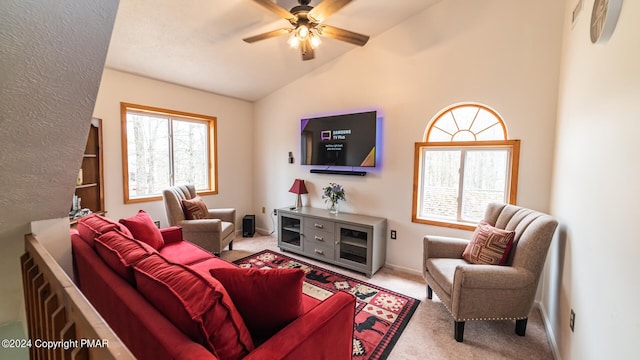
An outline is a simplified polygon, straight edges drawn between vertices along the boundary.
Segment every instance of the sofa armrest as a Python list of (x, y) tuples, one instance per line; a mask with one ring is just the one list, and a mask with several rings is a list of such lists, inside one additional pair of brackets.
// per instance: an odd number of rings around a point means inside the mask
[(178, 242), (183, 241), (182, 227), (178, 226), (170, 226), (172, 227), (162, 228), (161, 227), (160, 232), (163, 238), (165, 244), (173, 243), (177, 243)]
[(530, 286), (536, 279), (533, 273), (524, 268), (507, 266), (474, 264), (469, 264), (456, 267), (454, 278), (454, 288), (461, 287), (465, 288), (486, 289), (503, 289), (516, 290)]
[(219, 209), (208, 209), (209, 213), (210, 216), (214, 219), (219, 219), (223, 221), (233, 223), (235, 224), (236, 220), (236, 210), (232, 208), (223, 208)]
[(460, 258), (464, 250), (469, 243), (469, 240), (465, 239), (449, 237), (428, 235), (424, 237), (424, 252), (425, 258)]
[(198, 219), (196, 220), (185, 220), (180, 222), (180, 226), (182, 226), (184, 232), (221, 232), (222, 228), (221, 219)]
[(464, 250), (469, 242), (468, 240), (458, 238), (426, 235), (423, 240), (423, 265), (422, 269), (423, 273), (423, 277), (426, 276), (427, 268), (427, 260), (431, 258), (461, 258)]
[(297, 359), (327, 359), (348, 360), (352, 359), (353, 335), (353, 327), (355, 308), (355, 297), (345, 292), (337, 292), (309, 311), (298, 318), (258, 347), (245, 358), (250, 360)]

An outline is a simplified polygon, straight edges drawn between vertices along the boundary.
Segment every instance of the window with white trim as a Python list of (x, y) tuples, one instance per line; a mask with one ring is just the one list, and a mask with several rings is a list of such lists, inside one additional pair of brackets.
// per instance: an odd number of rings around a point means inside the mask
[(121, 103), (123, 175), (124, 199), (125, 203), (157, 200), (162, 198), (162, 190), (174, 185), (193, 184), (200, 195), (217, 194), (216, 127), (216, 117), (207, 116), (125, 103)]
[(501, 202), (515, 204), (517, 192), (517, 183), (520, 140), (508, 140), (506, 127), (501, 117), (492, 109), (484, 105), (474, 103), (454, 104), (444, 109), (431, 120), (425, 132), (424, 142), (415, 143), (413, 209), (412, 218), (413, 222), (471, 230), (482, 219), (488, 202)]

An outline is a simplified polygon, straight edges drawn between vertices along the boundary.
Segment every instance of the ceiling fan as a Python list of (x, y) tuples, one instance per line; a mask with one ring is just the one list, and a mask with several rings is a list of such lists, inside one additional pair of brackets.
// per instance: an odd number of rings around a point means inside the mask
[(300, 49), (303, 60), (310, 60), (314, 58), (314, 50), (320, 43), (320, 36), (336, 39), (360, 46), (364, 46), (370, 38), (365, 35), (321, 23), (328, 17), (339, 10), (353, 0), (324, 0), (314, 7), (309, 5), (310, 0), (298, 0), (300, 5), (294, 7), (289, 11), (270, 0), (253, 0), (262, 6), (290, 22), (293, 28), (284, 28), (249, 37), (243, 39), (246, 43), (251, 43), (278, 36), (287, 34), (291, 34), (290, 38), (288, 42), (292, 47)]

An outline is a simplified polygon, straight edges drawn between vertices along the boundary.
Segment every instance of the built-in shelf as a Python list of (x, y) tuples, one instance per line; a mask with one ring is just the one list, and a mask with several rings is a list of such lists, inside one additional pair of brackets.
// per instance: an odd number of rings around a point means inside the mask
[(76, 189), (87, 188), (99, 186), (99, 184), (95, 183), (90, 183), (86, 184), (76, 185)]
[[(89, 130), (86, 144), (79, 173), (79, 182), (75, 187), (75, 194), (80, 200), (80, 207), (83, 209), (89, 209), (92, 213), (105, 214), (104, 201), (104, 186), (102, 140), (102, 128), (101, 119), (93, 118)], [(70, 212), (70, 221), (73, 225), (77, 220), (72, 212)]]

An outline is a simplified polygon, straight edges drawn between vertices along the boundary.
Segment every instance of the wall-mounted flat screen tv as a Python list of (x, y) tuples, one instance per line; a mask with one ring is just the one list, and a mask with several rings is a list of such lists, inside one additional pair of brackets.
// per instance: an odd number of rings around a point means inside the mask
[(376, 167), (377, 111), (365, 112), (305, 119), (301, 119), (301, 165), (341, 166), (358, 167)]

